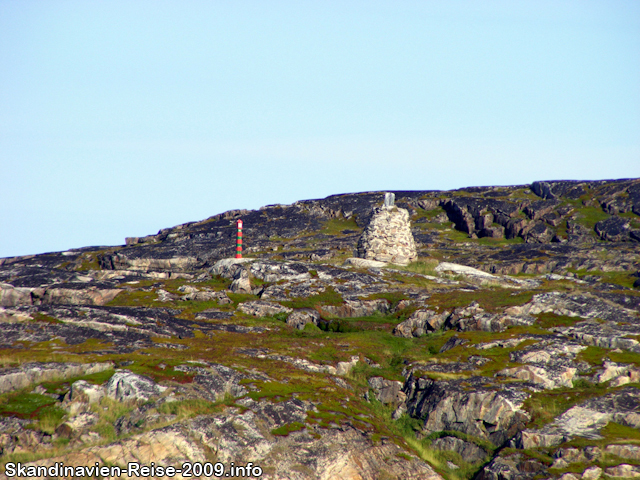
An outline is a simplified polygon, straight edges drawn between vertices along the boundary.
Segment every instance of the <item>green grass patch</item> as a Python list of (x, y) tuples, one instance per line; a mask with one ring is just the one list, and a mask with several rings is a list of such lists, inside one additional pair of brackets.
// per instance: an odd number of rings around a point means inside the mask
[(302, 430), (306, 427), (303, 423), (299, 422), (294, 422), (292, 423), (288, 423), (281, 426), (275, 429), (271, 430), (271, 434), (275, 436), (286, 436), (293, 432)]
[(304, 308), (313, 308), (320, 305), (328, 305), (337, 306), (343, 304), (344, 301), (339, 293), (334, 290), (330, 285), (324, 291), (316, 295), (313, 295), (308, 297), (296, 298), (289, 301), (285, 301), (279, 302), (284, 306), (295, 309)]
[(77, 271), (101, 270), (98, 258), (102, 252), (85, 252), (80, 255), (76, 260), (76, 265), (74, 269)]
[[(596, 271), (597, 270), (588, 271), (584, 269), (579, 270), (571, 269), (566, 269), (569, 272), (575, 273), (580, 278), (587, 276), (597, 276), (601, 278), (602, 282), (611, 284), (620, 285), (629, 288), (633, 288), (633, 284), (637, 277), (632, 276), (632, 272), (627, 271), (619, 272), (614, 271), (610, 272)], [(621, 293), (627, 295), (636, 295), (640, 294), (636, 291), (621, 290), (615, 293)]]
[(456, 243), (468, 243), (472, 240), (467, 233), (455, 229), (445, 233), (444, 236), (445, 239)]
[(555, 327), (567, 327), (573, 325), (578, 322), (585, 320), (580, 317), (571, 317), (567, 316), (557, 315), (553, 313), (542, 313), (537, 315), (537, 320), (536, 325), (542, 328), (549, 329)]
[(221, 305), (214, 301), (181, 301), (175, 306), (183, 311), (176, 317), (191, 320), (195, 319), (196, 314), (202, 311), (207, 309), (214, 308), (222, 310), (231, 310), (231, 305)]
[(503, 457), (511, 455), (520, 455), (536, 460), (540, 461), (543, 465), (550, 466), (553, 462), (553, 458), (545, 453), (541, 451), (533, 449), (517, 449), (508, 447), (500, 450), (500, 456)]
[(640, 443), (640, 430), (614, 422), (610, 422), (599, 432), (609, 444), (616, 443)]
[(366, 300), (385, 299), (389, 301), (391, 309), (396, 308), (399, 302), (403, 300), (407, 300), (408, 296), (405, 292), (397, 291), (386, 292), (376, 293), (362, 298), (362, 300)]
[(264, 399), (276, 402), (287, 400), (293, 393), (313, 393), (316, 389), (317, 386), (309, 382), (302, 381), (299, 379), (292, 379), (292, 381), (288, 383), (275, 382), (255, 381), (247, 382), (252, 383), (260, 390), (249, 392), (248, 396), (254, 400), (258, 401)]
[(605, 212), (599, 207), (594, 206), (592, 207), (588, 207), (580, 205), (576, 210), (576, 221), (581, 224), (585, 226), (591, 230), (593, 230), (597, 222), (602, 221), (608, 219), (611, 215)]
[(36, 429), (49, 434), (53, 434), (58, 426), (62, 423), (63, 418), (66, 416), (67, 412), (61, 408), (54, 405), (47, 405), (38, 410), (38, 420), (35, 425)]
[(155, 382), (169, 381), (184, 384), (193, 382), (193, 375), (179, 370), (175, 370), (174, 367), (185, 362), (181, 359), (164, 359), (156, 357), (148, 360), (137, 360), (126, 368), (134, 373), (151, 377)]
[(154, 291), (130, 290), (124, 290), (118, 294), (115, 298), (106, 304), (108, 306), (131, 306), (138, 307), (161, 306), (166, 306), (166, 304), (158, 302), (153, 303), (159, 298)]
[(625, 351), (617, 352), (603, 348), (594, 346), (589, 346), (577, 355), (577, 361), (584, 361), (594, 366), (601, 366), (606, 358), (607, 358), (616, 363), (629, 363), (637, 365), (640, 365), (640, 354), (635, 352)]
[(17, 392), (0, 397), (0, 415), (5, 416), (13, 416), (26, 419), (38, 417), (41, 410), (45, 407), (53, 406), (57, 403), (55, 399), (45, 395), (33, 393)]
[(483, 237), (476, 239), (470, 239), (468, 240), (479, 245), (486, 246), (501, 246), (517, 244), (526, 243), (522, 237), (515, 237), (510, 239), (504, 238), (499, 238)]
[(353, 217), (349, 219), (339, 218), (335, 218), (327, 220), (324, 224), (322, 228), (319, 233), (336, 236), (343, 236), (342, 230), (354, 230), (358, 232), (362, 232), (362, 227), (358, 226), (358, 225)]
[(619, 213), (618, 216), (630, 220), (631, 228), (640, 228), (640, 218), (638, 215), (631, 211), (623, 213)]
[(134, 408), (133, 404), (120, 402), (103, 396), (99, 403), (95, 403), (91, 405), (91, 410), (100, 416), (99, 421), (92, 427), (92, 431), (97, 433), (106, 441), (111, 441), (116, 440), (117, 436), (114, 424), (117, 419), (128, 414)]
[(36, 312), (32, 314), (32, 318), (34, 322), (38, 322), (52, 324), (62, 324), (63, 322), (56, 318), (39, 312)]
[(430, 210), (425, 210), (421, 208), (417, 208), (416, 215), (412, 219), (414, 223), (416, 219), (425, 218), (428, 220), (433, 220), (440, 215), (447, 213), (442, 206), (438, 206)]

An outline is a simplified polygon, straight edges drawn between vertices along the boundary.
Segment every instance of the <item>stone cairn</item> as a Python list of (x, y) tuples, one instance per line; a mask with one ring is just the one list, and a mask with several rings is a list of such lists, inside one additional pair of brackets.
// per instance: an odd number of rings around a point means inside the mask
[(372, 218), (359, 239), (357, 246), (356, 256), (364, 259), (380, 261), (402, 265), (405, 265), (417, 259), (417, 252), (410, 226), (409, 214), (407, 210), (399, 208), (394, 205), (395, 197), (394, 193), (386, 193), (383, 207), (374, 207)]

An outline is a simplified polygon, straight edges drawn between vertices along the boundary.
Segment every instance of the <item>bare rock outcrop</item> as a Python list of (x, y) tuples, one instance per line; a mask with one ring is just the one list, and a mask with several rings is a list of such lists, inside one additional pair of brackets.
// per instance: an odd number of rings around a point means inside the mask
[(465, 462), (474, 463), (484, 460), (489, 453), (474, 443), (463, 440), (453, 436), (445, 436), (434, 440), (433, 439), (431, 446), (434, 449), (442, 451), (450, 451), (458, 453)]
[(287, 318), (286, 323), (298, 329), (303, 330), (306, 325), (310, 323), (317, 326), (320, 320), (321, 316), (316, 310), (312, 309), (297, 309), (292, 312)]
[(0, 369), (0, 393), (3, 393), (25, 388), (36, 383), (65, 379), (100, 372), (114, 368), (114, 364), (109, 362), (82, 364), (68, 363), (37, 363), (29, 363), (13, 368)]
[(186, 373), (193, 376), (192, 388), (197, 391), (199, 396), (210, 401), (219, 401), (224, 399), (226, 395), (237, 397), (247, 394), (248, 390), (240, 382), (244, 380), (257, 379), (265, 380), (267, 376), (255, 375), (246, 375), (241, 373), (236, 370), (220, 364), (205, 362), (193, 362), (188, 364), (183, 364), (175, 367), (175, 370)]
[(538, 478), (547, 471), (546, 465), (536, 459), (520, 454), (510, 454), (512, 455), (499, 456), (495, 458), (487, 465), (482, 470), (475, 479), (479, 480), (528, 480)]
[(110, 288), (97, 288), (96, 286), (74, 285), (75, 288), (68, 284), (64, 287), (59, 286), (55, 287), (14, 287), (13, 285), (5, 283), (0, 283), (0, 307), (7, 307), (22, 305), (56, 304), (67, 305), (102, 305), (114, 299), (123, 290)]
[(514, 447), (526, 449), (531, 448), (556, 446), (575, 437), (580, 437), (588, 439), (601, 439), (600, 430), (610, 422), (614, 422), (634, 428), (640, 428), (640, 390), (632, 387), (625, 387), (599, 398), (591, 399), (569, 409), (552, 422), (540, 429), (527, 429), (519, 432), (513, 443)]
[(435, 331), (441, 328), (449, 315), (448, 312), (443, 314), (438, 314), (434, 311), (426, 308), (420, 308), (414, 312), (411, 316), (396, 326), (393, 331), (394, 335), (408, 338), (419, 337), (429, 332)]
[(445, 312), (438, 314), (425, 307), (417, 310), (406, 320), (397, 325), (393, 331), (394, 335), (408, 338), (421, 336), (442, 329), (446, 330), (499, 332), (505, 330), (509, 327), (520, 325), (524, 326), (533, 325), (536, 321), (536, 317), (526, 314), (488, 313), (475, 301), (465, 307), (458, 307), (449, 312)]
[(374, 315), (378, 313), (384, 314), (390, 310), (390, 304), (388, 300), (384, 299), (365, 300), (353, 299), (345, 299), (344, 304), (343, 305), (335, 306), (331, 305), (323, 306), (322, 309), (328, 315), (342, 318), (359, 317)]
[(497, 446), (501, 446), (523, 428), (529, 419), (529, 415), (523, 408), (524, 401), (531, 395), (520, 386), (505, 385), (493, 388), (487, 385), (483, 378), (472, 378), (464, 380), (444, 381), (437, 381), (426, 378), (415, 378), (411, 373), (404, 384), (403, 390), (407, 396), (407, 412), (410, 416), (424, 420), (423, 429), (425, 433), (430, 433), (451, 430), (458, 431), (488, 440)]
[(236, 271), (234, 276), (233, 281), (229, 287), (232, 292), (237, 293), (251, 293), (252, 291), (249, 273), (246, 268), (241, 268)]
[(246, 314), (259, 317), (272, 316), (282, 313), (288, 313), (293, 312), (291, 308), (283, 306), (277, 303), (259, 300), (258, 300), (241, 303), (237, 306), (239, 310)]
[(383, 404), (392, 404), (397, 406), (404, 402), (406, 398), (406, 394), (402, 390), (403, 384), (398, 381), (389, 380), (382, 377), (377, 376), (375, 377), (370, 377), (367, 382), (370, 388), (373, 390), (375, 398)]
[(495, 375), (518, 379), (539, 385), (546, 389), (565, 387), (569, 388), (573, 387), (573, 381), (578, 373), (588, 373), (591, 369), (590, 365), (585, 362), (575, 362), (576, 355), (587, 348), (587, 347), (572, 341), (562, 341), (555, 339), (551, 340), (544, 340), (519, 350), (510, 353), (510, 361), (518, 363), (524, 363), (525, 365), (503, 369)]
[(72, 401), (79, 401), (89, 403), (96, 403), (106, 396), (106, 388), (101, 385), (97, 385), (90, 383), (85, 380), (79, 380), (74, 382), (71, 386), (68, 399)]
[(128, 370), (117, 370), (108, 382), (106, 386), (106, 395), (118, 401), (123, 402), (132, 400), (137, 401), (139, 400), (146, 401), (161, 394), (167, 388), (157, 384), (152, 380), (146, 377), (135, 374)]

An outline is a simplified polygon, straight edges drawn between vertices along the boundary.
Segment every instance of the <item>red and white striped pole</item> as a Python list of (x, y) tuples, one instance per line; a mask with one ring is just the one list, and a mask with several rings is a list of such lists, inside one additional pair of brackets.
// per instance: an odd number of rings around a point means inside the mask
[(236, 253), (235, 258), (242, 258), (242, 229), (243, 223), (241, 219), (240, 219), (238, 220), (237, 221), (237, 234)]

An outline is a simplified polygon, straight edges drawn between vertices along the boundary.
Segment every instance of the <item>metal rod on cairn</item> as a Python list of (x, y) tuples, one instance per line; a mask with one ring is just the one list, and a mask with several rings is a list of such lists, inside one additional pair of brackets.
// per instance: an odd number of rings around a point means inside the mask
[(240, 219), (238, 220), (237, 221), (237, 232), (236, 253), (235, 258), (242, 258), (242, 229), (243, 223), (241, 219)]

